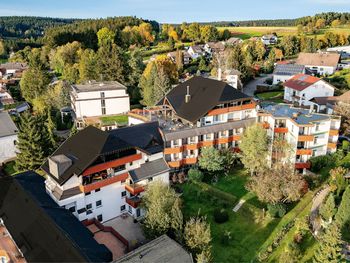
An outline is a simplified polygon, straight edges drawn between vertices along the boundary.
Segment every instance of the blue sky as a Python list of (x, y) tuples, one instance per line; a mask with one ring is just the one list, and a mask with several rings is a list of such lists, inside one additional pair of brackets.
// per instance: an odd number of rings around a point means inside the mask
[(148, 19), (153, 19), (159, 22), (169, 22), (178, 23), (183, 21), (192, 22), (245, 20), (256, 19), (294, 18), (317, 13), (330, 11), (345, 12), (350, 12), (350, 0), (15, 0), (9, 1), (1, 0), (0, 9), (0, 16), (15, 15), (41, 16), (79, 18), (89, 18), (131, 15)]

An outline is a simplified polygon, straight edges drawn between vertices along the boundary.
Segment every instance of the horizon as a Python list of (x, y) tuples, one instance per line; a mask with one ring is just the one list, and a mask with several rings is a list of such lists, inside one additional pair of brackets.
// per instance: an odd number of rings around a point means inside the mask
[[(213, 5), (207, 0), (186, 2), (185, 0), (169, 0), (165, 1), (153, 0), (146, 1), (142, 0), (104, 0), (103, 3), (90, 0), (83, 1), (79, 0), (73, 1), (63, 0), (58, 3), (53, 3), (49, 1), (39, 0), (32, 1), (18, 0), (14, 3), (3, 3), (0, 12), (0, 16), (27, 16), (72, 19), (93, 19), (123, 16), (135, 16), (144, 19), (151, 20), (155, 20), (161, 23), (169, 23), (178, 24), (184, 22), (197, 22), (201, 23), (212, 22), (229, 22), (234, 21), (267, 20), (294, 19), (306, 16), (312, 16), (318, 13), (331, 12), (350, 12), (349, 4), (350, 0), (296, 0), (291, 3), (283, 3), (282, 7), (277, 0), (268, 0), (263, 2), (256, 0), (252, 0), (237, 4), (228, 0), (223, 0), (218, 4), (208, 7), (208, 4)], [(269, 6), (273, 6), (273, 8), (265, 8)], [(83, 10), (80, 6), (84, 6)], [(250, 8), (254, 5), (254, 9)], [(221, 8), (224, 6), (228, 8)]]

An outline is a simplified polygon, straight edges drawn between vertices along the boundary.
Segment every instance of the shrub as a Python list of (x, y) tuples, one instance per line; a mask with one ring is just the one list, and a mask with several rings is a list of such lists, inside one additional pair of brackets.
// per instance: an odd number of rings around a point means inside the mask
[(267, 206), (270, 216), (275, 217), (279, 217), (279, 218), (283, 217), (286, 213), (286, 208), (284, 204), (268, 204)]
[(221, 237), (221, 243), (224, 245), (228, 245), (230, 242), (232, 238), (231, 236), (231, 232), (226, 230), (225, 231)]
[(229, 218), (228, 212), (224, 209), (215, 209), (214, 212), (214, 218), (215, 222), (220, 224), (223, 223), (227, 222)]
[(203, 174), (200, 170), (193, 168), (191, 168), (188, 172), (188, 177), (191, 182), (201, 182), (203, 179)]
[(310, 158), (311, 166), (311, 171), (314, 172), (318, 172), (323, 168), (325, 167), (334, 165), (335, 159), (333, 155), (328, 154), (328, 155), (314, 157)]

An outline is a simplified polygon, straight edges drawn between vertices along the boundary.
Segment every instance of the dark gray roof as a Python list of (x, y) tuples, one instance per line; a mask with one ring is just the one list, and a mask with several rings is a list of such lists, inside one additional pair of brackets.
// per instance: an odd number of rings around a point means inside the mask
[(91, 232), (69, 211), (58, 206), (45, 191), (45, 178), (31, 171), (30, 171), (11, 177), (0, 178), (0, 214), (7, 228), (19, 248), (27, 248), (22, 250), (25, 258), (28, 262), (108, 262), (112, 260), (112, 253), (103, 245), (97, 243), (93, 237)]
[[(332, 118), (328, 115), (315, 113), (310, 114), (308, 109), (296, 108), (290, 105), (282, 104), (269, 104), (265, 105), (262, 105), (262, 110), (273, 115), (274, 117), (287, 118), (293, 119), (296, 123), (302, 125), (306, 125), (315, 123), (331, 119)], [(294, 114), (298, 114), (298, 115), (295, 119)]]
[(305, 67), (304, 65), (294, 64), (277, 64), (275, 69), (273, 73), (275, 75), (280, 75), (291, 76), (305, 72), (304, 71)]
[(191, 137), (196, 136), (223, 131), (245, 127), (251, 126), (252, 124), (256, 122), (256, 118), (249, 118), (251, 119), (247, 119), (239, 121), (229, 122), (201, 127), (181, 130), (177, 131), (164, 131), (164, 136), (166, 141), (168, 141)]
[(115, 261), (115, 263), (166, 263), (193, 263), (192, 255), (183, 248), (178, 243), (167, 236), (163, 235), (138, 248), (120, 258)]
[[(212, 79), (196, 76), (180, 84), (171, 90), (165, 97), (168, 100), (178, 116), (192, 123), (194, 123), (219, 104), (231, 101), (246, 99), (250, 99), (250, 97), (224, 82)], [(187, 87), (189, 87), (189, 93), (191, 97), (190, 101), (186, 104), (185, 100), (185, 96), (187, 92)]]
[(0, 112), (0, 137), (10, 136), (13, 135), (17, 134), (18, 130), (16, 126), (12, 120), (10, 116), (7, 112)]
[(129, 172), (130, 175), (134, 183), (141, 181), (150, 177), (152, 177), (166, 172), (170, 170), (167, 164), (163, 158), (161, 158), (156, 160), (147, 162), (143, 164), (138, 168)]
[(157, 153), (162, 151), (164, 143), (161, 135), (159, 131), (159, 126), (158, 122), (151, 122), (147, 123), (139, 124), (138, 125), (122, 128), (109, 131), (109, 133), (125, 141), (126, 142), (151, 154)]
[(61, 190), (57, 185), (52, 192), (52, 193), (58, 201), (59, 200), (63, 200), (82, 193), (79, 186), (65, 190)]
[(79, 93), (80, 92), (99, 91), (108, 90), (116, 90), (121, 89), (126, 90), (127, 88), (122, 84), (116, 81), (105, 81), (101, 82), (93, 81), (88, 81), (84, 83), (72, 85), (72, 87), (75, 91)]
[[(114, 130), (107, 132), (92, 126), (89, 126), (66, 140), (51, 156), (64, 155), (72, 160), (72, 165), (58, 178), (51, 176), (57, 182), (62, 185), (75, 174), (80, 175), (85, 170), (100, 156), (110, 153), (132, 149), (139, 149), (151, 154), (162, 152), (164, 143), (158, 127), (158, 122), (152, 122)], [(50, 176), (49, 165), (47, 160), (41, 168)]]

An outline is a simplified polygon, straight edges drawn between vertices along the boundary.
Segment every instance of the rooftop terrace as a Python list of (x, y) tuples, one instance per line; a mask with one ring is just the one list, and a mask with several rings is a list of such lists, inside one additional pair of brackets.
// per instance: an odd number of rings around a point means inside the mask
[(287, 104), (262, 104), (260, 109), (259, 112), (262, 113), (267, 113), (271, 114), (275, 117), (280, 118), (289, 118), (294, 120), (297, 124), (304, 125), (311, 124), (331, 119), (338, 119), (341, 117), (329, 115), (316, 113), (315, 113), (309, 110), (310, 109), (296, 108)]

